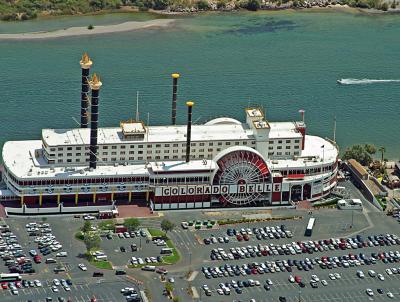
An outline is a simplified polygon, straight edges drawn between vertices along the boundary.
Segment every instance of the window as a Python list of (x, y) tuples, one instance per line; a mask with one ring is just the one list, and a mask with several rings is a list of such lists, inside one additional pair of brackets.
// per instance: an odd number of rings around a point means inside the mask
[(76, 162), (80, 162), (80, 159), (76, 159)]
[(291, 140), (286, 140), (286, 143), (291, 143)]
[(243, 145), (247, 145), (247, 142), (245, 141), (243, 141)]
[(118, 153), (116, 152), (111, 152), (111, 155), (116, 155)]
[(204, 149), (199, 149), (199, 152), (204, 152)]
[(178, 159), (178, 157), (179, 156), (175, 155), (174, 154), (173, 159)]
[(296, 151), (295, 150), (294, 155), (299, 155), (299, 153), (300, 152)]
[(169, 153), (169, 150), (164, 150), (164, 153)]
[(67, 153), (67, 156), (72, 156), (72, 153)]
[(76, 150), (81, 150), (81, 147), (76, 147)]
[(138, 145), (138, 148), (142, 149), (143, 147), (143, 145)]
[(239, 145), (240, 143), (239, 142), (235, 142), (235, 145)]
[(81, 156), (81, 153), (76, 153), (76, 156)]
[(102, 158), (102, 161), (106, 162), (107, 160), (107, 158)]
[(274, 155), (274, 152), (268, 152), (268, 154), (269, 156)]
[(62, 147), (58, 147), (57, 150), (59, 151), (63, 151), (63, 148)]
[(56, 148), (50, 148), (50, 151), (56, 151)]
[[(155, 150), (156, 155), (157, 154), (161, 153), (161, 150)], [(148, 151), (148, 153), (149, 153), (149, 152)]]
[(130, 145), (129, 147), (130, 149), (134, 149), (135, 145)]
[(209, 147), (208, 152), (213, 152), (213, 150), (214, 149), (210, 148)]
[(274, 141), (270, 140), (269, 143), (270, 144), (274, 144)]
[(129, 151), (129, 154), (134, 154), (134, 151)]
[(56, 156), (61, 157), (64, 155), (61, 153), (60, 153)]
[(67, 159), (67, 163), (68, 161), (69, 163), (73, 161), (71, 159)]
[(108, 152), (102, 152), (102, 155), (108, 155)]
[(218, 146), (221, 146), (222, 144), (222, 142), (218, 142)]
[(290, 146), (286, 146), (286, 149), (290, 149), (291, 147)]
[(277, 155), (282, 155), (282, 152), (277, 152)]
[(193, 147), (196, 146), (196, 143), (191, 143), (192, 148)]
[(230, 142), (226, 142), (226, 145), (231, 145), (231, 143)]
[(210, 141), (209, 146), (213, 146), (213, 143), (211, 142)]
[(161, 144), (156, 144), (156, 148), (160, 148), (161, 146)]
[(173, 150), (173, 153), (178, 153), (178, 150)]
[(125, 157), (120, 157), (120, 160), (123, 161), (125, 160)]
[(138, 160), (143, 160), (143, 157), (138, 157)]
[(285, 155), (290, 155), (290, 152), (285, 152)]
[[(152, 154), (152, 150), (147, 150), (147, 154)], [(157, 151), (159, 151), (158, 149)]]
[(178, 147), (178, 144), (173, 144), (173, 147)]
[(269, 146), (268, 150), (269, 148), (269, 150), (273, 150), (273, 146)]
[(296, 138), (295, 143), (299, 143), (301, 141), (297, 139)]
[(106, 150), (108, 149), (108, 146), (103, 146), (103, 149)]
[(141, 151), (138, 151), (138, 154), (143, 154), (143, 151), (139, 150)]
[(294, 145), (294, 149), (299, 149), (299, 146), (297, 144), (295, 147)]
[(147, 148), (152, 148), (152, 145), (151, 144), (147, 144)]
[(62, 163), (64, 161), (62, 159), (58, 159), (58, 163)]
[(164, 146), (166, 147), (170, 147), (170, 144), (165, 144)]
[(282, 149), (282, 146), (277, 146), (277, 149)]
[(278, 143), (281, 144), (282, 144), (282, 140), (278, 140)]
[(134, 160), (134, 157), (129, 157), (129, 160)]
[(125, 149), (127, 147), (125, 145), (121, 145), (120, 147), (121, 149)]
[(117, 149), (117, 146), (112, 146), (112, 149)]
[(67, 150), (72, 150), (72, 147), (67, 147)]
[(160, 160), (162, 158), (160, 156), (156, 156), (155, 158), (156, 160)]
[(164, 159), (169, 159), (169, 156), (164, 156)]
[(220, 150), (221, 152), (221, 148), (217, 148), (218, 153)]
[(111, 161), (116, 161), (116, 158), (111, 158)]
[(203, 143), (198, 144), (201, 146), (202, 146), (206, 145)]

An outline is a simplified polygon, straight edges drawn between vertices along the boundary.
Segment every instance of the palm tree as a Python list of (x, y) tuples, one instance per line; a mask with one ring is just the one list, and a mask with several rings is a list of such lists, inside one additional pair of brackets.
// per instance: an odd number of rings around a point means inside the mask
[(381, 146), (378, 150), (380, 153), (381, 151), (381, 164), (383, 167), (384, 155), (384, 154), (386, 151), (385, 147)]

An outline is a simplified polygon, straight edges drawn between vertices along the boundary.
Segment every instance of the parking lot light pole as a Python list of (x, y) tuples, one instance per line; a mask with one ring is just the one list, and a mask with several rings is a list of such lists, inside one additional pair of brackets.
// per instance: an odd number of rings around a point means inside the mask
[(189, 272), (191, 272), (191, 258), (192, 254), (193, 253), (189, 252)]
[(139, 238), (139, 249), (141, 250), (142, 247), (141, 242), (141, 235)]
[(351, 219), (351, 223), (350, 228), (353, 228), (354, 212), (353, 208), (351, 211), (352, 214)]

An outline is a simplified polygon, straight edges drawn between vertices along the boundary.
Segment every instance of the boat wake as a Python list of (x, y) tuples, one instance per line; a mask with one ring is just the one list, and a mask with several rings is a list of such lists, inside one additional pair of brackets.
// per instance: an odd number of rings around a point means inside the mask
[(370, 84), (385, 83), (400, 82), (400, 79), (353, 79), (349, 78), (351, 79), (341, 79), (337, 80), (337, 83), (343, 85), (357, 85)]

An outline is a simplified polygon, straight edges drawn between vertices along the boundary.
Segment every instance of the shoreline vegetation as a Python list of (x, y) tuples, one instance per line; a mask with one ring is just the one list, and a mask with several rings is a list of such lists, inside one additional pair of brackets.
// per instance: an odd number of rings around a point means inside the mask
[(52, 0), (0, 0), (0, 19), (4, 21), (21, 21), (48, 16), (82, 15), (115, 12), (148, 11), (161, 14), (169, 14), (192, 13), (207, 11), (233, 11), (242, 9), (246, 9), (251, 11), (266, 10), (298, 9), (321, 8), (355, 8), (361, 11), (374, 13), (379, 12), (400, 12), (400, 0), (70, 0), (66, 1)]

